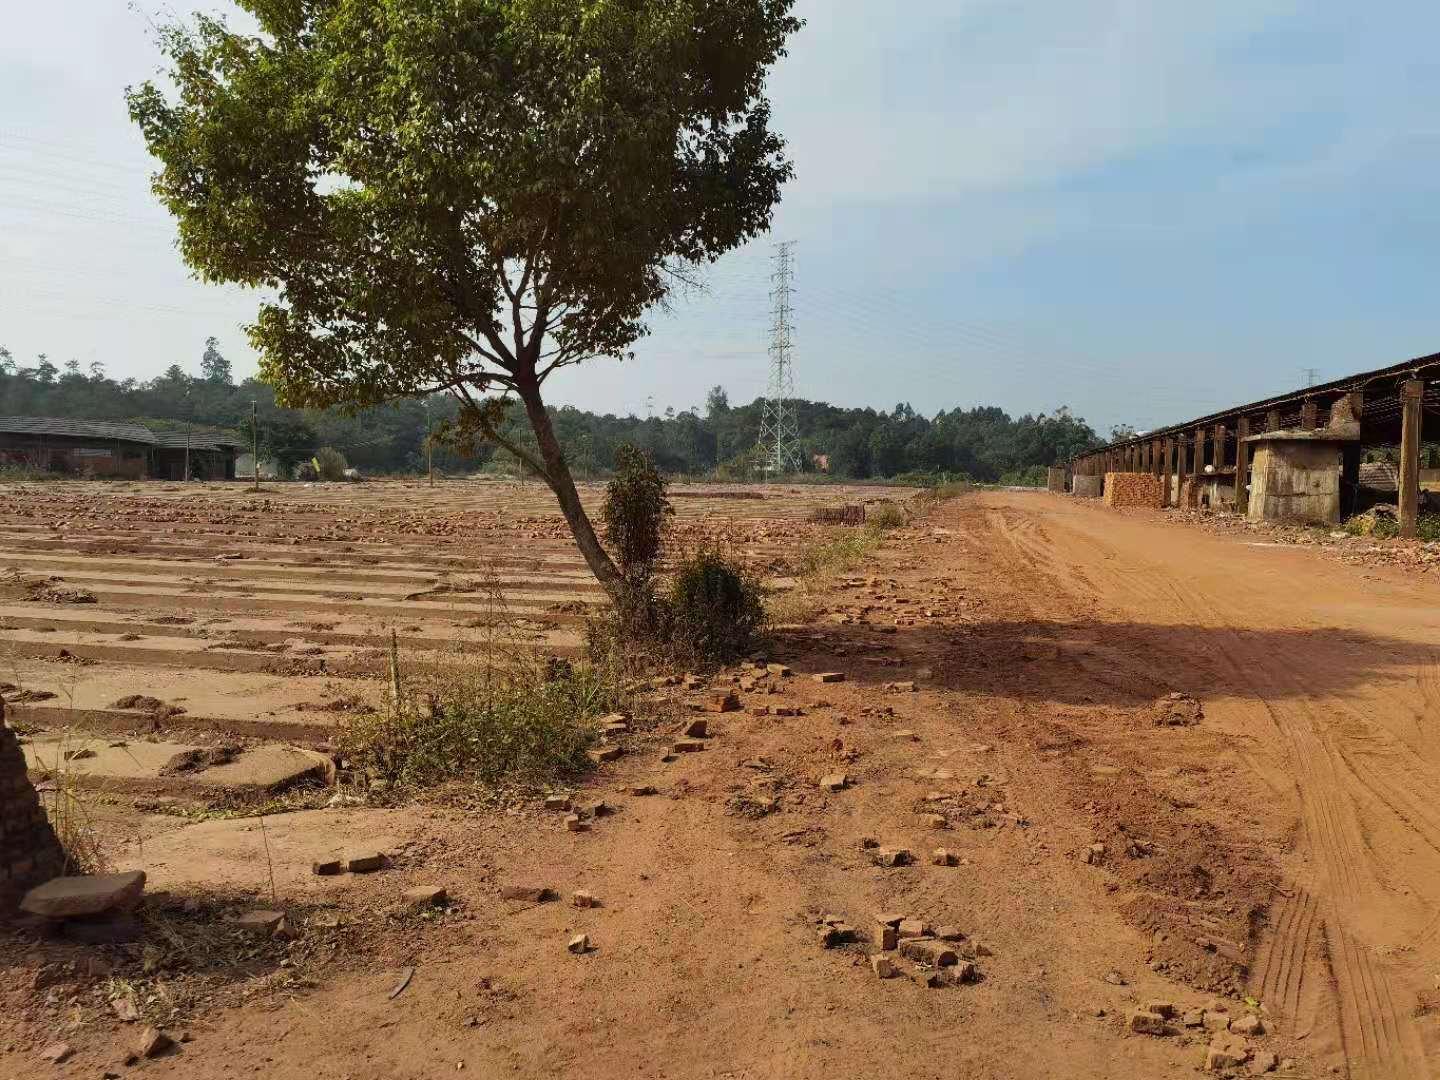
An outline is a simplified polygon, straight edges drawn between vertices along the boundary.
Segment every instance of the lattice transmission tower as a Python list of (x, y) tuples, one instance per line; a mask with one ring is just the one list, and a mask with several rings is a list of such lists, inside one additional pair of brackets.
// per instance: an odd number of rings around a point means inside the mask
[(775, 269), (772, 275), (772, 308), (769, 385), (763, 408), (758, 445), (762, 471), (771, 476), (799, 472), (801, 468), (798, 423), (796, 411), (792, 353), (794, 333), (792, 299), (793, 289), (792, 240), (776, 244)]

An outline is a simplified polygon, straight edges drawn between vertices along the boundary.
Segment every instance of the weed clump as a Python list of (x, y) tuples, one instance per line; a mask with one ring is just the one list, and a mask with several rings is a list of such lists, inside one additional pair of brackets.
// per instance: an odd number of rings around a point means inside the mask
[(326, 481), (340, 481), (345, 479), (345, 473), (348, 468), (348, 462), (343, 453), (332, 447), (323, 447), (315, 453), (314, 463), (319, 479)]
[(622, 706), (622, 689), (607, 673), (590, 665), (560, 662), (498, 672), (451, 671), (433, 690), (419, 695), (391, 694), (379, 709), (349, 717), (342, 723), (340, 749), (350, 768), (372, 785), (377, 781), (395, 790), (426, 788), (457, 781), (486, 785), (539, 785), (578, 775), (591, 765), (587, 752), (599, 738), (597, 720)]
[(665, 480), (646, 453), (628, 445), (617, 450), (617, 472), (608, 485), (601, 515), (605, 538), (626, 581), (625, 597), (610, 611), (591, 622), (588, 633), (591, 656), (598, 662), (615, 662), (630, 669), (668, 662), (707, 667), (730, 662), (750, 649), (766, 617), (759, 583), (713, 548), (679, 558), (667, 587), (657, 590), (655, 577), (663, 554), (668, 514), (672, 514)]
[(665, 597), (664, 610), (670, 642), (679, 655), (693, 663), (728, 663), (749, 652), (765, 622), (765, 610), (758, 582), (714, 549), (701, 551), (680, 561)]

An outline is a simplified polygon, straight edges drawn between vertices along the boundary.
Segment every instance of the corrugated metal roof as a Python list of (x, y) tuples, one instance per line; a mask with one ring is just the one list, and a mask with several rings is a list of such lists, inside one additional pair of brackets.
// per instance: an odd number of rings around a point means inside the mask
[(156, 441), (154, 433), (137, 424), (42, 417), (0, 417), (0, 433), (77, 438), (91, 438), (133, 442), (153, 446)]
[(243, 440), (231, 433), (212, 431), (197, 431), (188, 434), (184, 431), (166, 431), (153, 433), (155, 447), (163, 449), (184, 449), (187, 445), (193, 450), (217, 450), (223, 447), (237, 447), (243, 445)]

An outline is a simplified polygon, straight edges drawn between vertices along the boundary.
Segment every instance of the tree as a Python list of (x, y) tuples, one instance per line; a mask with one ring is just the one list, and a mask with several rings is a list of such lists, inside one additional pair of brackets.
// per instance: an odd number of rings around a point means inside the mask
[(1116, 444), (1127, 441), (1134, 438), (1137, 434), (1135, 428), (1131, 425), (1122, 423), (1111, 426), (1109, 442), (1112, 444)]
[(730, 410), (728, 394), (722, 386), (716, 385), (708, 392), (706, 400), (706, 414), (708, 419), (715, 420)]
[[(440, 390), (456, 397), (461, 409), (447, 433), (460, 447), (491, 440), (524, 462), (552, 488), (583, 557), (613, 599), (625, 599), (625, 585), (580, 502), (542, 393), (551, 375), (595, 356), (623, 359), (646, 330), (643, 316), (695, 267), (764, 232), (792, 168), (770, 123), (764, 76), (800, 23), (782, 0), (236, 0), (259, 22), (259, 37), (230, 31), (222, 19), (203, 16), (160, 32), (175, 96), (148, 82), (127, 92), (130, 113), (162, 167), (153, 187), (178, 220), (181, 254), (204, 278), (272, 290), (280, 300), (263, 304), (249, 332), (264, 375), (285, 405), (361, 407)], [(511, 400), (518, 400), (534, 437), (534, 451), (501, 430)]]
[(230, 362), (218, 350), (218, 339), (212, 336), (206, 339), (205, 348), (201, 361), (201, 377), (208, 383), (224, 386), (232, 386), (233, 382)]
[(47, 354), (42, 353), (37, 356), (37, 365), (34, 371), (34, 378), (43, 385), (53, 384), (58, 373), (57, 367), (47, 359)]

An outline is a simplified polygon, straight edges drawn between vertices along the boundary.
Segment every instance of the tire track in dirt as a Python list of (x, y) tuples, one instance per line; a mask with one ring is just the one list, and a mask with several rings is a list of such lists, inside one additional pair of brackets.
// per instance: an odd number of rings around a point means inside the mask
[[(1438, 789), (1435, 769), (1385, 728), (1335, 694), (1316, 700), (1303, 678), (1308, 664), (1324, 663), (1324, 656), (1298, 657), (1256, 647), (1239, 630), (1249, 625), (1247, 613), (1219, 600), (1203, 585), (1180, 580), (1171, 561), (1131, 549), (1123, 552), (1092, 534), (1041, 544), (1039, 530), (1016, 526), (1013, 506), (986, 518), (1054, 584), (1069, 591), (1075, 576), (1065, 573), (1065, 555), (1080, 547), (1088, 575), (1081, 585), (1087, 599), (1098, 603), (1097, 586), (1112, 609), (1220, 629), (1211, 641), (1236, 696), (1249, 699), (1268, 716), (1289, 747), (1286, 756), (1300, 795), (1306, 851), (1316, 871), (1319, 894), (1300, 888), (1274, 910), (1252, 983), (1260, 997), (1290, 1024), (1323, 1018), (1329, 1010), (1318, 990), (1333, 979), (1342, 1047), (1352, 1077), (1392, 1078), (1430, 1076), (1424, 1043), (1399, 989), (1400, 963), (1382, 964), (1361, 930), (1351, 930), (1358, 918), (1373, 925), (1376, 911), (1401, 916), (1416, 905), (1400, 894), (1434, 894), (1440, 873), (1438, 820), (1425, 795)], [(1419, 665), (1411, 695), (1419, 693), (1421, 713), (1435, 702), (1437, 683), (1433, 661)], [(1432, 916), (1425, 924), (1432, 946), (1440, 921)], [(1386, 694), (1415, 708), (1414, 698), (1402, 692)], [(1420, 852), (1407, 849), (1407, 836), (1425, 845)]]

